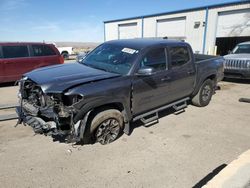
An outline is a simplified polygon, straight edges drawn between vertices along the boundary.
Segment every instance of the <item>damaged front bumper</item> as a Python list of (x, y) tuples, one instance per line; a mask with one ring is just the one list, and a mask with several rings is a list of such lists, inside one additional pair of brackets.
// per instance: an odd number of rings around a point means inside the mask
[(20, 105), (16, 109), (19, 119), (17, 124), (21, 124), (28, 125), (32, 127), (35, 133), (40, 134), (52, 136), (60, 136), (61, 141), (63, 137), (66, 142), (78, 142), (82, 139), (86, 124), (84, 120), (79, 120), (76, 122), (74, 122), (74, 117), (78, 112), (76, 108), (72, 105), (65, 106), (62, 102), (62, 100), (54, 99), (53, 97), (49, 98), (49, 96), (42, 93), (39, 89), (35, 88), (30, 88), (30, 90), (25, 89), (24, 82), (20, 82), (20, 91), (18, 95), (19, 97)]
[(33, 128), (35, 133), (46, 134), (53, 135), (51, 134), (57, 133), (57, 127), (56, 122), (52, 121), (48, 121), (48, 122), (45, 121), (41, 118), (37, 117), (24, 113), (20, 106), (18, 106), (17, 108), (16, 106), (16, 111), (19, 117), (19, 124), (22, 123), (23, 123), (32, 127)]
[[(16, 114), (17, 112), (19, 118), (17, 124), (22, 124), (27, 125), (33, 128), (33, 129), (36, 134), (43, 134), (47, 136), (58, 136), (65, 139), (65, 142), (72, 143), (80, 142), (83, 137), (84, 130), (86, 124), (80, 120), (76, 123), (73, 123), (73, 116), (71, 121), (71, 125), (69, 125), (70, 128), (66, 130), (62, 130), (57, 120), (51, 120), (46, 118), (46, 119), (35, 115), (34, 112), (29, 111), (27, 111), (31, 109), (27, 109), (29, 105), (25, 103), (21, 105), (16, 107)], [(40, 113), (40, 110), (36, 112)]]

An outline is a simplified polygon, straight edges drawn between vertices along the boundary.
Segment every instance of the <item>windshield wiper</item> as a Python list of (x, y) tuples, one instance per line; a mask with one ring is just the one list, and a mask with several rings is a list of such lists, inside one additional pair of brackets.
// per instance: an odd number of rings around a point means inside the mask
[(112, 72), (107, 70), (108, 69), (98, 67), (88, 64), (82, 64), (92, 68), (105, 71), (106, 72)]
[(104, 68), (98, 68), (100, 67), (96, 68), (97, 69), (102, 70), (106, 72), (112, 72), (110, 71), (109, 70)]

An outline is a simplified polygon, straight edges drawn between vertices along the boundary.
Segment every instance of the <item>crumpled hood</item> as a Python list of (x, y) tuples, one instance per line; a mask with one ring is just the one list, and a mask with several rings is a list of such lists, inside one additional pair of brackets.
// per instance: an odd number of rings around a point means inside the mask
[(227, 59), (231, 59), (246, 60), (250, 60), (250, 54), (228, 54), (230, 55), (225, 55), (224, 58)]
[(69, 63), (67, 64), (51, 66), (46, 67), (37, 69), (33, 71), (29, 72), (24, 75), (30, 79), (38, 84), (42, 89), (44, 93), (61, 93), (68, 89), (81, 84), (97, 81), (120, 76), (119, 74), (118, 74), (107, 72), (89, 67), (82, 64), (76, 63)]

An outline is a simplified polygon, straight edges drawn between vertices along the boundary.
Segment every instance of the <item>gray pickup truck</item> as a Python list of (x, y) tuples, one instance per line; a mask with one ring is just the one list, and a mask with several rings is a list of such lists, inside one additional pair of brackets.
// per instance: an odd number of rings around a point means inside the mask
[(231, 78), (250, 79), (250, 41), (248, 42), (246, 42), (238, 44), (229, 55), (224, 56), (225, 60), (225, 67), (224, 74), (225, 72), (225, 77), (230, 78)]
[(19, 116), (19, 123), (29, 124), (36, 133), (55, 136), (61, 136), (68, 142), (92, 143), (97, 141), (103, 144), (107, 144), (118, 138), (123, 131), (128, 135), (131, 131), (132, 122), (139, 120), (146, 126), (155, 121), (158, 121), (158, 112), (168, 108), (172, 108), (177, 111), (184, 109), (190, 101), (195, 105), (202, 107), (208, 105), (214, 92), (215, 87), (218, 81), (222, 80), (223, 76), (223, 68), (224, 58), (204, 55), (194, 55), (189, 44), (184, 42), (160, 39), (132, 39), (130, 40), (116, 40), (103, 43), (86, 56), (82, 63), (74, 63), (37, 69), (24, 75), (19, 84), (20, 88), (19, 96), (20, 100), (20, 105), (17, 109)]

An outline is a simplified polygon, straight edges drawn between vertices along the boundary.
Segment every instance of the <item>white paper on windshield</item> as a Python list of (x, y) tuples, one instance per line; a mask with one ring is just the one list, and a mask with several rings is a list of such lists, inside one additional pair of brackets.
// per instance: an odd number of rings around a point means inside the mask
[(122, 52), (132, 54), (134, 54), (137, 50), (129, 48), (124, 48), (123, 47)]

